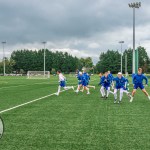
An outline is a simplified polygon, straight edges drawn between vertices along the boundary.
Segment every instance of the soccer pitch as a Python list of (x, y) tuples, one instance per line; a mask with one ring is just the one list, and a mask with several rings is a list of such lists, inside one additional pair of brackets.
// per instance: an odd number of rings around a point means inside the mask
[[(0, 115), (3, 119), (5, 127), (4, 135), (0, 141), (0, 149), (3, 150), (143, 150), (150, 149), (150, 102), (144, 94), (139, 90), (138, 90), (132, 103), (129, 103), (128, 97), (124, 94), (123, 100), (121, 104), (113, 104), (114, 99), (112, 93), (107, 100), (101, 100), (99, 91), (100, 87), (98, 86), (99, 80), (98, 74), (91, 77), (90, 85), (96, 85), (96, 90), (90, 89), (90, 95), (87, 95), (86, 92), (77, 94), (71, 90), (65, 91), (59, 95), (61, 96), (49, 95), (57, 92), (58, 84), (58, 77), (53, 76), (48, 80), (27, 79), (24, 77), (0, 77)], [(73, 77), (68, 77), (67, 85), (77, 85), (77, 79)], [(32, 101), (34, 102), (15, 108), (13, 107), (23, 104)], [(150, 94), (150, 87), (146, 87), (147, 90)], [(130, 91), (132, 88), (130, 83), (130, 85)], [(47, 96), (46, 99), (42, 97)], [(4, 112), (3, 110), (8, 110)]]

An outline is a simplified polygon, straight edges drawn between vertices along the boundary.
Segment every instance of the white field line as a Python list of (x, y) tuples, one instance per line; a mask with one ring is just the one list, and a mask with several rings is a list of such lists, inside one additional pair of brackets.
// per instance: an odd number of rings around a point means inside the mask
[[(51, 96), (55, 95), (57, 93), (52, 93), (52, 94), (41, 97), (30, 101), (16, 106), (10, 108), (0, 111), (0, 115), (1, 114), (8, 111), (21, 107), (34, 102), (44, 99)], [(63, 92), (69, 90), (69, 89), (65, 90), (60, 91)], [(90, 81), (95, 81), (96, 79), (92, 80)]]
[[(21, 107), (34, 102), (44, 99), (51, 96), (55, 95), (57, 93), (52, 93), (52, 94), (41, 97), (30, 101), (16, 106), (10, 108), (0, 111), (0, 115), (1, 114), (8, 111)], [(60, 91), (62, 92), (67, 91), (65, 90)], [(68, 90), (70, 89), (66, 89)]]

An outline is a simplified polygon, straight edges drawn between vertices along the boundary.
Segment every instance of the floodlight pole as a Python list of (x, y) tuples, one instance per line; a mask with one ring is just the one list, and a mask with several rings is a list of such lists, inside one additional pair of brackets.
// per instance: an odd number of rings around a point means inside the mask
[(42, 42), (44, 46), (44, 78), (45, 76), (45, 48), (46, 42), (44, 42), (46, 41)]
[(128, 4), (130, 8), (133, 8), (133, 53), (132, 66), (132, 73), (135, 73), (135, 8), (140, 8), (141, 6), (141, 2), (136, 2), (134, 3)]
[(127, 74), (127, 53), (125, 53), (125, 74)]
[(3, 74), (5, 77), (6, 72), (5, 74), (5, 52), (4, 48), (5, 48), (6, 41), (4, 41), (2, 42), (3, 50)]
[(120, 68), (122, 74), (122, 43), (123, 45), (124, 41), (119, 41), (119, 42), (121, 45), (121, 70)]

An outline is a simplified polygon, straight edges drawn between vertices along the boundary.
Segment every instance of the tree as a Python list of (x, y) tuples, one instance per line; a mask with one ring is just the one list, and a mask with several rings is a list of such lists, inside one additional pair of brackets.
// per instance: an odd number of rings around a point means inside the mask
[(92, 58), (90, 57), (86, 57), (88, 58), (81, 58), (80, 60), (82, 68), (83, 67), (89, 68), (93, 67), (93, 65)]
[(100, 54), (99, 60), (97, 64), (96, 65), (97, 71), (99, 72), (103, 72), (103, 73), (109, 70), (113, 73), (118, 73), (116, 72), (120, 71), (120, 61), (121, 63), (120, 58), (121, 56), (118, 51), (108, 50), (105, 54), (104, 52)]

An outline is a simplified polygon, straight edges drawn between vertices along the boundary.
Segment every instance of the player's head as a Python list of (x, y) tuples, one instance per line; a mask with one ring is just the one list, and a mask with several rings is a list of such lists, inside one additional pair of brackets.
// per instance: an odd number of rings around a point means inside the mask
[(62, 72), (59, 70), (58, 69), (57, 74), (60, 74)]
[(139, 68), (138, 70), (138, 74), (142, 74), (142, 68)]
[(108, 72), (106, 72), (104, 74), (106, 78), (108, 76)]
[(79, 72), (79, 75), (82, 76), (82, 72)]
[(86, 73), (86, 69), (83, 69), (83, 73)]
[(108, 71), (108, 75), (109, 74), (112, 72)]
[(120, 72), (119, 71), (117, 75), (119, 79), (120, 78), (122, 77), (122, 73)]
[(102, 77), (104, 75), (101, 73), (99, 73), (99, 77)]

